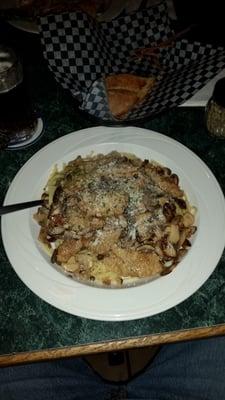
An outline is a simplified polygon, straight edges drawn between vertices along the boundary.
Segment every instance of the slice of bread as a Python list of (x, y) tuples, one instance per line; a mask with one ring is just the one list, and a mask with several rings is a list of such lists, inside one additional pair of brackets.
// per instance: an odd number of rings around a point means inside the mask
[(155, 84), (156, 80), (153, 76), (148, 78), (130, 74), (117, 74), (115, 75), (110, 75), (105, 78), (105, 84), (107, 95), (109, 108), (112, 114), (116, 118), (121, 119), (125, 117), (127, 113), (133, 109), (136, 105), (142, 101), (152, 88)]

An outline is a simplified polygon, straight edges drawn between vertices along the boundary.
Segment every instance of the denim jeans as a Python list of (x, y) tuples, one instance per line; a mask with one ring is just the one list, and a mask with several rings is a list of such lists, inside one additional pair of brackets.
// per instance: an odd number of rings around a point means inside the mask
[(139, 374), (127, 382), (122, 384), (111, 383), (104, 380), (94, 372), (88, 364), (80, 358), (43, 362), (0, 368), (0, 400), (86, 400), (90, 399), (97, 400), (128, 399), (137, 400), (141, 399), (158, 400), (221, 400), (225, 399), (225, 337), (214, 338), (167, 345), (162, 346), (159, 352), (152, 362)]

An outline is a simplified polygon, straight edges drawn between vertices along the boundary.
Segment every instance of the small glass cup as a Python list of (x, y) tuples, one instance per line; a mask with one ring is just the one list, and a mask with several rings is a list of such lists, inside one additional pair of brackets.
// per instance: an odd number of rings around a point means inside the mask
[(206, 125), (207, 129), (210, 134), (221, 138), (225, 138), (225, 78), (221, 78), (221, 79), (217, 81), (214, 88), (213, 93), (207, 104), (205, 112), (206, 121)]
[(35, 131), (37, 126), (37, 117), (35, 112), (33, 109), (24, 80), (22, 63), (14, 51), (14, 50), (8, 47), (0, 45), (0, 148), (6, 147), (9, 145), (17, 145), (26, 141), (31, 138)]

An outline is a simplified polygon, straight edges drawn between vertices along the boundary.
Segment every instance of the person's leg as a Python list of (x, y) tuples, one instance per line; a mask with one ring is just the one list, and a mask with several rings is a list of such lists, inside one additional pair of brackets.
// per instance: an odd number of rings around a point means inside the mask
[[(62, 360), (47, 362), (35, 363), (10, 367), (0, 368), (0, 400), (72, 400), (103, 399), (108, 400), (112, 398), (120, 398), (120, 389), (117, 385), (104, 382), (82, 359), (75, 358), (73, 359)], [(119, 397), (115, 397), (117, 393)]]
[(127, 386), (128, 398), (133, 399), (166, 400), (206, 400), (225, 399), (225, 337), (219, 337), (213, 338), (167, 345), (163, 346), (149, 367), (141, 374), (132, 380)]

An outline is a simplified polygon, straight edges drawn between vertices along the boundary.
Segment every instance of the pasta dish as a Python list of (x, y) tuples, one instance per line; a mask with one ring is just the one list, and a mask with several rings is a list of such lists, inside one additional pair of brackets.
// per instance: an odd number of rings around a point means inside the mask
[(40, 227), (39, 240), (57, 268), (68, 275), (85, 283), (106, 287), (122, 287), (137, 284), (170, 273), (178, 264), (191, 246), (192, 237), (196, 231), (195, 220), (196, 208), (190, 205), (186, 195), (179, 184), (179, 177), (168, 168), (150, 160), (142, 160), (132, 154), (124, 154), (114, 151), (107, 154), (90, 155), (85, 157), (80, 156), (63, 167), (61, 171), (56, 166), (50, 176), (42, 195), (43, 204), (34, 216)]

